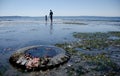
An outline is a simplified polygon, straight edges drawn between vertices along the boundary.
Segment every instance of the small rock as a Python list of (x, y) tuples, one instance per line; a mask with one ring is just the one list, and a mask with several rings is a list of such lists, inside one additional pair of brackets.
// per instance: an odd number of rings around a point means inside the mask
[(67, 66), (70, 67), (72, 66), (72, 63), (68, 63)]

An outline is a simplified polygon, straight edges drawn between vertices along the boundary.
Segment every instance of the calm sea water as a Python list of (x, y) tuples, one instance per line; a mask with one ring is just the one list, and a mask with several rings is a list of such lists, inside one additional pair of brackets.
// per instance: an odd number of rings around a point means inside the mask
[[(106, 17), (92, 16), (54, 16), (54, 20), (72, 20), (73, 22), (73, 20), (77, 21), (75, 20), (80, 21), (109, 21), (116, 22), (120, 22), (120, 17)], [(0, 21), (40, 21), (46, 19), (43, 17), (34, 17), (20, 16), (0, 16)]]
[(116, 31), (120, 31), (120, 17), (86, 17), (88, 16), (82, 17), (78, 17), (80, 16), (74, 17), (54, 17), (54, 21), (52, 25), (51, 26), (49, 19), (47, 23), (44, 21), (44, 17), (23, 17), (13, 16), (11, 17), (0, 17), (0, 72), (3, 72), (4, 70), (4, 73), (8, 72), (11, 68), (13, 71), (17, 71), (15, 69), (10, 66), (9, 62), (9, 58), (17, 49), (28, 46), (35, 45), (53, 45), (57, 43), (71, 42), (75, 40), (76, 40), (72, 35), (73, 32), (103, 32)]

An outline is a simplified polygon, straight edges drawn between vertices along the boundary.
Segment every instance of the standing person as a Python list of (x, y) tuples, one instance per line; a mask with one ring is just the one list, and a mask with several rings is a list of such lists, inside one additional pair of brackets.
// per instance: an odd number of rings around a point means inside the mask
[(51, 24), (53, 21), (53, 13), (51, 9), (49, 14), (50, 16)]

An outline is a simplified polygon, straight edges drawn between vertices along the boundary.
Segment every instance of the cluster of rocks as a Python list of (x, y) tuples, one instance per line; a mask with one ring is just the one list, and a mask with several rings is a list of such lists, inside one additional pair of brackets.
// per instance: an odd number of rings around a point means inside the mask
[(45, 57), (47, 56), (41, 57), (36, 57), (29, 54), (24, 53), (27, 51), (29, 51), (29, 49), (40, 47), (43, 48), (40, 46), (31, 46), (29, 47), (23, 48), (20, 50), (19, 50), (11, 56), (9, 60), (12, 65), (18, 68), (20, 68), (26, 70), (32, 71), (39, 70), (44, 70), (51, 69), (60, 65), (68, 61), (70, 57), (70, 55), (65, 52), (62, 52), (63, 51), (62, 49), (61, 53), (57, 54), (56, 56), (50, 57)]

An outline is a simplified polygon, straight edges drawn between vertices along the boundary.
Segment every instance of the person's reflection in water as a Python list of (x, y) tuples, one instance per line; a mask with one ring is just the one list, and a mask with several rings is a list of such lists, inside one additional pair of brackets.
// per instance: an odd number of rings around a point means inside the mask
[(53, 25), (51, 21), (50, 26), (50, 34), (53, 34)]
[(47, 25), (47, 15), (45, 15), (45, 25)]

